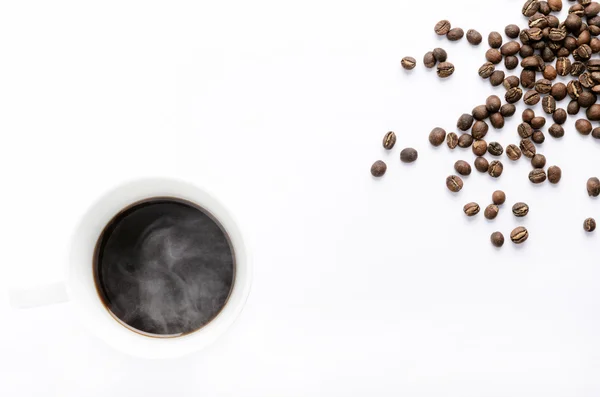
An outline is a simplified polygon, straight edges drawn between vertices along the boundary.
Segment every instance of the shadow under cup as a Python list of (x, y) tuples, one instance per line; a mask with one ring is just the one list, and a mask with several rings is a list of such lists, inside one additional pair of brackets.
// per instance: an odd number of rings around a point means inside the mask
[(170, 197), (155, 197), (134, 203), (116, 214), (104, 228), (96, 244), (93, 261), (94, 279), (97, 291), (105, 307), (118, 322), (135, 332), (151, 337), (177, 337), (197, 331), (216, 317), (226, 305), (235, 281), (235, 254), (229, 237), (220, 223), (204, 209), (188, 201)]

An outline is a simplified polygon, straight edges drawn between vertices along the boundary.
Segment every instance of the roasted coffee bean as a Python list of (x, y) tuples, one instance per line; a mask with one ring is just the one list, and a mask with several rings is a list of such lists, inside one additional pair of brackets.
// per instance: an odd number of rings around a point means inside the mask
[(502, 45), (502, 46), (500, 51), (503, 56), (513, 56), (519, 53), (521, 46), (517, 41), (510, 41)]
[(503, 83), (504, 88), (507, 90), (514, 88), (519, 86), (520, 82), (519, 78), (516, 76), (510, 76), (506, 77)]
[(487, 109), (486, 105), (478, 105), (472, 110), (472, 114), (475, 120), (477, 120), (481, 121), (489, 117), (489, 112)]
[(499, 111), (501, 106), (501, 101), (499, 97), (495, 95), (492, 95), (487, 98), (486, 103), (486, 108), (489, 113), (494, 113)]
[(523, 93), (521, 89), (522, 88), (516, 87), (512, 88), (506, 92), (505, 98), (506, 102), (511, 103), (515, 103), (519, 101), (522, 97)]
[(451, 76), (454, 72), (455, 68), (453, 64), (449, 62), (443, 62), (438, 64), (437, 71), (437, 75), (441, 78), (447, 78)]
[(553, 15), (550, 15), (546, 16), (546, 20), (547, 18), (549, 28), (558, 28), (560, 24), (560, 20), (555, 16)]
[(568, 31), (573, 32), (574, 32), (578, 31), (581, 26), (582, 22), (581, 18), (577, 15), (574, 13), (572, 13), (568, 15), (568, 16), (564, 23), (564, 24)]
[(595, 1), (587, 1), (588, 5), (585, 8), (585, 14), (587, 18), (590, 18), (595, 16), (599, 14), (600, 12), (600, 3), (599, 3)]
[(431, 132), (429, 136), (429, 142), (434, 146), (440, 146), (445, 140), (446, 136), (446, 132), (443, 128), (435, 127)]
[(567, 85), (567, 92), (571, 99), (578, 99), (580, 95), (583, 91), (583, 89), (581, 85), (578, 80), (571, 80)]
[(553, 121), (558, 124), (564, 124), (566, 121), (567, 117), (567, 113), (564, 109), (560, 108), (556, 109), (552, 116), (553, 117)]
[(512, 208), (512, 210), (513, 214), (517, 217), (524, 217), (528, 215), (529, 211), (529, 207), (526, 203), (521, 202), (515, 203)]
[(499, 50), (495, 49), (496, 48), (492, 48), (488, 50), (487, 51), (485, 56), (486, 60), (494, 64), (499, 64), (502, 60), (502, 55)]
[(559, 82), (555, 84), (554, 84), (551, 90), (551, 95), (556, 101), (560, 101), (564, 99), (567, 95), (567, 88), (563, 83)]
[(600, 121), (600, 105), (598, 104), (594, 104), (587, 109), (586, 114), (588, 120), (593, 121)]
[(580, 75), (578, 79), (583, 88), (588, 88), (588, 89), (592, 87), (596, 84), (592, 78), (590, 73), (585, 72)]
[(522, 118), (523, 122), (529, 124), (535, 117), (535, 112), (531, 109), (528, 108), (524, 110), (522, 114)]
[(596, 139), (600, 139), (600, 127), (597, 127), (593, 129), (592, 133), (592, 137)]
[(495, 87), (500, 85), (504, 82), (505, 75), (504, 71), (499, 70), (495, 70), (492, 74), (489, 79), (490, 80), (490, 84)]
[(569, 8), (569, 14), (573, 14), (580, 17), (580, 18), (584, 16), (585, 15), (584, 6), (581, 4), (575, 4)]
[(585, 220), (583, 224), (584, 230), (589, 233), (594, 232), (596, 228), (596, 222), (593, 218), (589, 218)]
[(582, 60), (585, 61), (589, 60), (592, 54), (592, 51), (589, 45), (585, 44), (583, 44), (578, 47), (573, 54), (574, 58), (578, 60)]
[(446, 185), (448, 189), (452, 192), (458, 192), (462, 189), (464, 184), (463, 183), (462, 179), (458, 176), (454, 175), (452, 175), (446, 178)]
[(547, 120), (543, 117), (539, 116), (538, 117), (534, 117), (531, 121), (531, 126), (535, 129), (540, 129), (545, 125), (546, 121)]
[(534, 131), (534, 132), (531, 138), (533, 142), (539, 145), (539, 144), (543, 144), (545, 141), (545, 137), (544, 133), (538, 130), (539, 131)]
[(544, 168), (546, 164), (546, 158), (544, 155), (540, 154), (537, 154), (532, 158), (531, 163), (534, 168)]
[(372, 176), (377, 177), (381, 177), (385, 174), (387, 169), (387, 165), (383, 161), (379, 160), (372, 164), (371, 171)]
[(567, 34), (566, 29), (562, 28), (550, 28), (549, 33), (549, 39), (553, 42), (560, 42), (564, 40)]
[(581, 62), (574, 62), (571, 67), (570, 75), (571, 73), (571, 75), (576, 77), (583, 73), (586, 69), (586, 65)]
[(592, 125), (589, 120), (584, 119), (580, 119), (576, 121), (575, 125), (576, 129), (580, 134), (585, 135), (589, 135), (593, 129)]
[(451, 23), (447, 20), (441, 20), (435, 25), (434, 30), (436, 34), (440, 35), (444, 35), (448, 34), (451, 28)]
[(552, 80), (556, 79), (557, 75), (557, 72), (554, 66), (547, 64), (544, 69), (543, 73), (543, 77), (548, 80), (552, 81)]
[(552, 137), (557, 138), (562, 138), (564, 135), (565, 134), (564, 129), (561, 125), (557, 124), (553, 124), (548, 130), (549, 133)]
[(529, 158), (533, 158), (533, 157), (536, 153), (536, 148), (533, 142), (529, 139), (524, 139), (520, 141), (520, 146), (519, 146), (521, 150), (523, 155)]
[(457, 134), (453, 132), (449, 133), (448, 132), (446, 139), (447, 146), (451, 149), (455, 149), (458, 145), (458, 139), (459, 139)]
[(524, 227), (516, 227), (511, 233), (511, 241), (516, 244), (521, 244), (525, 242), (528, 239), (529, 235), (527, 229)]
[(500, 156), (503, 154), (504, 150), (501, 144), (497, 142), (490, 142), (488, 145), (488, 153), (493, 156)]
[(547, 178), (546, 174), (544, 170), (539, 168), (536, 168), (529, 173), (529, 179), (532, 183), (537, 184), (539, 184), (545, 182)]
[(472, 171), (469, 163), (463, 160), (458, 160), (454, 165), (454, 170), (461, 175), (466, 176), (470, 175)]
[(495, 219), (497, 216), (499, 212), (499, 208), (498, 206), (494, 204), (489, 204), (484, 211), (484, 215), (486, 219), (491, 220)]
[(483, 157), (480, 156), (475, 159), (474, 163), (475, 169), (479, 172), (484, 173), (488, 172), (489, 166), (489, 162)]
[(472, 149), (473, 153), (477, 156), (484, 156), (487, 151), (487, 145), (486, 141), (479, 139), (480, 140), (476, 140), (473, 142)]
[(548, 114), (553, 114), (556, 109), (556, 101), (554, 97), (551, 96), (547, 96), (543, 98), (542, 103), (542, 107), (544, 111)]
[(557, 166), (552, 166), (548, 168), (548, 179), (550, 183), (555, 184), (559, 183), (561, 179), (562, 175), (562, 170)]
[(549, 6), (547, 1), (539, 1), (539, 12), (546, 16), (550, 14), (551, 10)]
[(502, 37), (499, 33), (494, 31), (489, 34), (488, 39), (488, 43), (490, 47), (496, 49), (501, 47), (502, 43)]
[(490, 240), (491, 242), (494, 247), (500, 248), (504, 245), (505, 239), (502, 233), (500, 232), (495, 232), (491, 234)]
[(521, 158), (522, 154), (522, 153), (518, 146), (514, 145), (515, 144), (511, 144), (507, 146), (506, 151), (507, 156), (510, 160), (515, 161), (519, 160)]
[(522, 14), (527, 17), (530, 17), (536, 13), (539, 9), (539, 4), (538, 0), (527, 0), (524, 5), (522, 9)]
[(472, 135), (474, 139), (481, 139), (485, 137), (489, 129), (488, 124), (481, 120), (477, 120), (473, 125), (471, 132), (471, 136)]
[(532, 70), (536, 71), (540, 71), (541, 66), (540, 59), (542, 59), (535, 56), (530, 56), (522, 60), (521, 65), (523, 68)]
[(505, 203), (506, 199), (506, 195), (503, 191), (499, 190), (496, 190), (492, 195), (492, 202), (496, 205), (502, 205)]
[[(580, 46), (584, 45), (584, 44), (589, 46), (591, 41), (591, 34), (588, 29), (581, 31), (577, 39), (578, 45)], [(592, 50), (590, 46), (590, 51), (592, 51)]]
[(383, 147), (388, 150), (392, 149), (396, 143), (396, 135), (392, 130), (384, 135), (383, 142)]
[(584, 108), (587, 108), (593, 105), (597, 100), (597, 95), (589, 91), (583, 91), (579, 96), (577, 100), (580, 106)]
[(446, 35), (447, 39), (451, 41), (457, 41), (463, 38), (464, 34), (464, 33), (463, 29), (459, 28), (452, 28)]
[(575, 38), (571, 36), (567, 36), (564, 41), (563, 46), (563, 47), (570, 53), (565, 56), (569, 56), (571, 52), (575, 50), (578, 46), (576, 38)]
[[(555, 54), (554, 53), (549, 47), (545, 47), (542, 51), (542, 55), (541, 56), (543, 61), (548, 62), (553, 62), (556, 58)], [(545, 64), (542, 68), (541, 73), (545, 68)]]
[(477, 215), (480, 211), (480, 206), (476, 203), (473, 202), (466, 204), (463, 208), (464, 213), (468, 216), (471, 217)]
[(473, 45), (480, 45), (483, 39), (481, 34), (477, 31), (473, 29), (471, 29), (467, 31), (466, 37), (468, 42)]
[(536, 72), (533, 70), (529, 70), (525, 69), (521, 71), (520, 79), (521, 85), (525, 88), (529, 89), (534, 88), (536, 79)]
[(588, 195), (591, 197), (598, 197), (600, 194), (600, 181), (597, 177), (593, 177), (588, 179), (587, 183), (587, 187)]
[(538, 93), (542, 94), (546, 94), (550, 93), (552, 87), (552, 83), (550, 80), (546, 79), (539, 79), (535, 84), (535, 89)]
[(547, 0), (548, 4), (551, 10), (552, 11), (557, 12), (562, 10), (562, 0)]
[(515, 114), (516, 110), (516, 106), (513, 104), (505, 104), (501, 106), (500, 113), (503, 117), (508, 118), (506, 117), (511, 117)]
[(588, 71), (591, 73), (592, 72), (596, 72), (600, 71), (600, 59), (594, 59), (589, 61), (588, 61), (586, 66)]
[(415, 68), (416, 64), (416, 59), (412, 57), (404, 57), (401, 61), (401, 65), (404, 69), (409, 70), (411, 70)]
[(458, 142), (458, 146), (462, 148), (467, 148), (471, 146), (473, 142), (473, 139), (471, 135), (469, 134), (462, 134), (459, 138)]
[(524, 103), (529, 106), (532, 106), (540, 102), (540, 95), (537, 91), (531, 90), (527, 91), (524, 95)]
[(500, 129), (504, 127), (505, 123), (505, 119), (503, 115), (500, 113), (493, 113), (490, 117), (490, 122), (492, 126), (496, 129)]
[(505, 27), (505, 32), (506, 36), (512, 39), (514, 39), (518, 38), (520, 33), (520, 27), (514, 24), (510, 24)]
[(568, 76), (571, 70), (571, 62), (569, 58), (563, 57), (561, 57), (557, 59), (556, 64), (556, 70), (557, 74), (561, 76)]
[(418, 151), (413, 148), (406, 148), (401, 151), (400, 156), (401, 161), (405, 163), (411, 163), (417, 160), (418, 156)]
[(561, 47), (556, 53), (557, 57), (566, 57), (570, 56), (570, 52), (564, 47)]
[(567, 107), (567, 113), (571, 115), (576, 115), (580, 110), (580, 106), (577, 100), (572, 100)]
[(447, 57), (447, 52), (442, 48), (435, 48), (432, 52), (437, 62), (446, 62), (448, 55)]
[(437, 62), (433, 53), (434, 52), (427, 52), (424, 56), (423, 61), (424, 65), (428, 68), (434, 68)]
[(490, 62), (487, 62), (481, 66), (479, 70), (479, 74), (482, 78), (486, 79), (490, 77), (495, 70), (495, 68), (494, 64)]
[(548, 27), (548, 22), (544, 14), (538, 12), (529, 18), (529, 22), (528, 24), (530, 28), (537, 28), (544, 29)]
[(499, 161), (495, 160), (489, 163), (488, 174), (493, 177), (496, 178), (500, 177), (503, 171), (503, 164)]
[(519, 59), (515, 56), (506, 56), (504, 59), (504, 63), (507, 70), (513, 70), (519, 66)]
[(522, 45), (519, 54), (522, 58), (525, 58), (534, 54), (534, 50), (533, 47), (525, 43), (522, 43), (525, 45)]
[(466, 131), (470, 129), (473, 123), (474, 119), (472, 115), (471, 114), (467, 114), (465, 113), (460, 116), (457, 122), (457, 128), (462, 131)]
[(525, 122), (523, 123), (522, 123), (518, 126), (517, 131), (520, 137), (524, 139), (526, 138), (530, 138), (533, 134), (533, 129), (530, 124), (529, 124)]

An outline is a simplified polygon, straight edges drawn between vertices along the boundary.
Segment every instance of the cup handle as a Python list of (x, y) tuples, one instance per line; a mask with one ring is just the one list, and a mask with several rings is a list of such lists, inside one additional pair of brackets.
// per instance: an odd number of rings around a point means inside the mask
[(9, 295), (9, 299), (10, 303), (13, 308), (22, 309), (50, 305), (65, 302), (69, 300), (66, 285), (63, 281), (51, 284), (27, 289), (10, 290)]

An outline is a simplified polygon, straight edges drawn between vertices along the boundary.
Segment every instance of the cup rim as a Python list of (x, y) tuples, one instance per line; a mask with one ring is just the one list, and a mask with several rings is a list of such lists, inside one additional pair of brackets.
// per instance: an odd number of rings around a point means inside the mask
[[(95, 201), (84, 213), (72, 236), (66, 276), (68, 293), (77, 311), (77, 315), (94, 334), (114, 348), (130, 355), (147, 358), (170, 358), (182, 356), (199, 350), (211, 344), (231, 326), (242, 310), (249, 295), (252, 278), (252, 262), (239, 225), (230, 212), (223, 204), (205, 189), (183, 180), (163, 177), (135, 179), (125, 182), (112, 188)], [(97, 292), (93, 272), (93, 258), (95, 245), (106, 224), (121, 210), (131, 204), (148, 198), (169, 196), (186, 200), (196, 204), (211, 214), (221, 225), (228, 235), (236, 257), (234, 282), (227, 302), (219, 314), (202, 328), (182, 336), (169, 338), (155, 338), (135, 332), (119, 323), (103, 304)]]

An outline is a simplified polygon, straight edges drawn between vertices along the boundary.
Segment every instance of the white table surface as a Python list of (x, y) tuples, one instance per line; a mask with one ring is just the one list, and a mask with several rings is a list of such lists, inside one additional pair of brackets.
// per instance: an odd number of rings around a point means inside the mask
[[(426, 136), (435, 125), (454, 130), (457, 117), (485, 100), (490, 93), (504, 94), (476, 76), (487, 46), (471, 47), (465, 40), (453, 44), (432, 34), (433, 24), (443, 18), (487, 34), (515, 21), (524, 26), (520, 1), (432, 0), (426, 3), (402, 1), (91, 1), (4, 1), (0, 7), (0, 115), (2, 195), (0, 283), (2, 290), (60, 280), (70, 232), (90, 201), (123, 180), (144, 176), (177, 176), (213, 190), (242, 222), (255, 254), (255, 280), (246, 309), (230, 331), (208, 350), (177, 360), (145, 361), (115, 352), (86, 332), (66, 304), (27, 311), (10, 310), (4, 293), (0, 302), (0, 395), (5, 396), (459, 396), (463, 397), (596, 396), (600, 393), (600, 292), (599, 233), (584, 235), (581, 222), (588, 216), (600, 217), (599, 202), (586, 197), (586, 178), (600, 174), (598, 143), (576, 134), (571, 116), (561, 142), (548, 137), (541, 151), (564, 171), (560, 186), (532, 186), (527, 178), (530, 165), (505, 162), (505, 174), (496, 182), (486, 175), (472, 174), (459, 195), (450, 195), (443, 182), (457, 159), (474, 160), (470, 151), (430, 148)], [(499, 229), (507, 236), (519, 223), (509, 211), (515, 201), (528, 201), (532, 213), (522, 222), (530, 229), (531, 239), (520, 249), (508, 243), (498, 251), (489, 244), (489, 233)], [(461, 206), (475, 200), (485, 207), (496, 187), (507, 191), (508, 201), (495, 222), (465, 218)], [(420, 64), (425, 51), (437, 46), (446, 48), (457, 72), (445, 82)], [(488, 141), (517, 142), (517, 114), (502, 131), (490, 131)], [(421, 151), (417, 164), (401, 165), (398, 151), (408, 145)], [(383, 180), (374, 180), (368, 172), (372, 161), (382, 158), (390, 167)], [(398, 145), (390, 154), (381, 149), (381, 138), (388, 129), (398, 132)], [(400, 70), (399, 60), (410, 54), (420, 61), (413, 73)]]

